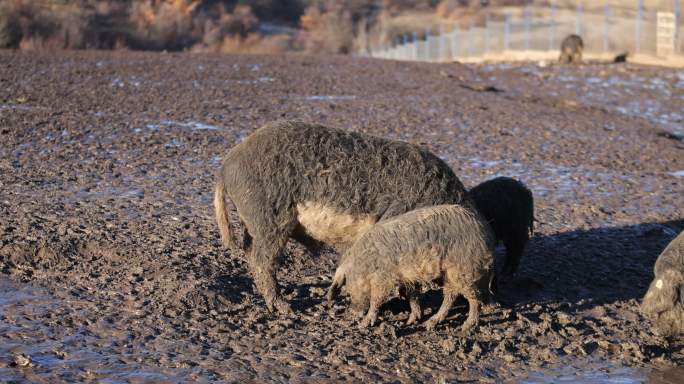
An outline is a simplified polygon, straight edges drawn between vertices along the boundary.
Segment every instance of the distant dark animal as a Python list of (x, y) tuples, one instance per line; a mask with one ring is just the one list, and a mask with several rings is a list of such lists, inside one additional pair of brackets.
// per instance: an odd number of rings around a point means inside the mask
[[(409, 300), (411, 309), (408, 325), (421, 318), (421, 312), (416, 295), (421, 285), (429, 284), (438, 279), (442, 281), (444, 299), (438, 312), (425, 322), (426, 329), (431, 329), (444, 320), (455, 299), (461, 294), (469, 301), (469, 316), (461, 328), (466, 332), (478, 323), (479, 305), (488, 298), (489, 292), (488, 288), (493, 276), (493, 251), (495, 243), (492, 230), (471, 202), (460, 205), (444, 205), (422, 208), (379, 222), (368, 230), (342, 257), (334, 276), (333, 287), (345, 286), (350, 295), (353, 310), (362, 314), (368, 312), (360, 323), (361, 327), (372, 326), (377, 319), (379, 308), (396, 287), (401, 287)], [(328, 298), (334, 299), (334, 294)]]
[(289, 306), (281, 299), (275, 277), (279, 254), (290, 237), (312, 247), (325, 243), (342, 252), (353, 244), (359, 236), (378, 221), (421, 207), (442, 204), (461, 204), (466, 195), (465, 188), (447, 164), (424, 148), (406, 143), (317, 125), (291, 121), (281, 121), (267, 124), (253, 133), (225, 155), (216, 185), (214, 202), (216, 218), (224, 245), (235, 248), (226, 209), (226, 197), (232, 201), (245, 228), (244, 247), (248, 248), (248, 262), (258, 290), (264, 297), (270, 311), (290, 312)]
[(572, 34), (563, 39), (561, 45), (559, 61), (561, 63), (580, 63), (582, 60), (582, 55), (584, 46), (582, 38), (578, 35)]
[(509, 275), (517, 271), (523, 251), (533, 232), (534, 210), (534, 204), (532, 192), (521, 182), (512, 178), (504, 177), (498, 177), (482, 183), (473, 188), (469, 192), (477, 207), (491, 226), (498, 241), (502, 242), (506, 248), (506, 256), (502, 272)]
[(661, 333), (667, 336), (673, 336), (679, 334), (684, 334), (684, 231), (673, 240), (659, 256), (655, 264), (654, 271), (655, 277), (643, 299), (641, 307), (644, 312), (653, 317), (656, 326)]
[(627, 59), (629, 54), (628, 52), (624, 52), (615, 56), (613, 62), (616, 63), (623, 63), (627, 62)]

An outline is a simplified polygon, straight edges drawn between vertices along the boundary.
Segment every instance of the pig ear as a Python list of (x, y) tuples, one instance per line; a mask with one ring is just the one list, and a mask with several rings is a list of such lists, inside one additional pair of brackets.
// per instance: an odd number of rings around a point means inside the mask
[(679, 295), (674, 289), (672, 280), (668, 274), (664, 274), (657, 276), (651, 284), (642, 302), (642, 308), (646, 313), (657, 314), (672, 309)]

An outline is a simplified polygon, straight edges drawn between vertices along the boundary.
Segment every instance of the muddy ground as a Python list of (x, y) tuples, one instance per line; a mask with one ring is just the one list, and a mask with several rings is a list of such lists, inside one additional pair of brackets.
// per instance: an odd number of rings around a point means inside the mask
[[(354, 381), (410, 382), (511, 381), (547, 382), (567, 374), (576, 379), (619, 377), (638, 381), (652, 375), (673, 383), (684, 373), (666, 370), (684, 363), (684, 339), (659, 337), (637, 306), (649, 283), (657, 254), (684, 228), (684, 115), (684, 71), (643, 66), (590, 64), (572, 67), (519, 64), (474, 65), (405, 63), (346, 57), (284, 56), (248, 56), (90, 52), (45, 55), (0, 52), (0, 381), (251, 381), (301, 382)], [(538, 223), (517, 277), (502, 283), (502, 304), (486, 309), (476, 334), (463, 335), (458, 332), (468, 305), (459, 300), (445, 323), (433, 332), (402, 324), (408, 318), (408, 305), (395, 298), (383, 307), (381, 326), (361, 332), (344, 316), (345, 300), (331, 310), (321, 304), (338, 256), (328, 251), (313, 256), (297, 243), (289, 243), (278, 278), (296, 313), (288, 318), (270, 315), (254, 289), (242, 253), (221, 250), (211, 204), (214, 176), (222, 154), (267, 120), (294, 118), (423, 144), (446, 160), (468, 187), (499, 174), (520, 178), (533, 189)], [(438, 307), (440, 292), (431, 290), (421, 297), (429, 313)]]

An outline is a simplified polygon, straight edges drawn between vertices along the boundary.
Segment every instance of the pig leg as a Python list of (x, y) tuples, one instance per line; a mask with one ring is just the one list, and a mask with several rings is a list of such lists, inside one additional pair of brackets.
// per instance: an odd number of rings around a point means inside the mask
[(459, 269), (455, 267), (451, 267), (444, 270), (442, 276), (443, 280), (442, 287), (444, 298), (441, 306), (437, 313), (436, 313), (424, 323), (427, 330), (431, 330), (435, 328), (436, 325), (445, 319), (453, 303), (460, 293), (460, 286), (459, 282), (463, 280), (464, 276), (459, 273)]
[(418, 293), (418, 289), (411, 285), (409, 286), (404, 286), (400, 287), (400, 295), (408, 300), (411, 312), (408, 319), (406, 323), (408, 325), (414, 324), (422, 318), (422, 311), (417, 297)]
[(268, 205), (264, 203), (249, 202), (242, 205), (241, 199), (236, 199), (235, 204), (245, 225), (246, 230), (251, 236), (251, 245), (247, 253), (247, 260), (257, 289), (263, 296), (269, 311), (284, 314), (292, 313), (291, 307), (282, 299), (276, 280), (276, 268), (278, 267), (280, 254), (296, 224), (296, 218), (293, 212), (284, 212), (276, 218), (269, 212), (265, 212), (263, 207)]
[(292, 312), (290, 307), (282, 298), (276, 280), (276, 274), (277, 258), (286, 240), (274, 241), (264, 240), (256, 236), (249, 252), (248, 259), (249, 266), (255, 282), (257, 289), (264, 297), (267, 307), (270, 312), (278, 312), (282, 314), (286, 314)]
[(522, 254), (524, 250), (525, 243), (522, 239), (519, 238), (515, 239), (506, 239), (503, 241), (506, 249), (506, 259), (504, 265), (503, 271), (504, 275), (512, 275), (517, 271)]
[(463, 324), (461, 328), (463, 332), (467, 332), (477, 325), (479, 321), (479, 315), (480, 303), (476, 295), (472, 292), (469, 292), (463, 295), (467, 300), (469, 305), (469, 309), (468, 316), (466, 320)]
[(444, 298), (441, 306), (437, 313), (436, 313), (429, 319), (424, 323), (427, 330), (433, 330), (437, 324), (443, 321), (446, 317), (455, 299), (459, 295), (455, 292), (450, 290), (445, 286), (443, 290), (444, 294)]
[(381, 306), (391, 291), (391, 287), (381, 283), (382, 279), (371, 279), (371, 295), (369, 308), (365, 318), (361, 322), (359, 325), (360, 328), (366, 328), (374, 325), (377, 319), (380, 306)]
[(359, 325), (359, 328), (367, 328), (374, 325), (378, 315), (379, 309), (379, 305), (377, 301), (371, 299), (369, 308), (367, 313)]
[(345, 274), (346, 264), (344, 265), (340, 265), (337, 269), (334, 276), (333, 281), (327, 292), (326, 298), (328, 307), (330, 307), (334, 304), (334, 300), (340, 292), (341, 288), (345, 282)]

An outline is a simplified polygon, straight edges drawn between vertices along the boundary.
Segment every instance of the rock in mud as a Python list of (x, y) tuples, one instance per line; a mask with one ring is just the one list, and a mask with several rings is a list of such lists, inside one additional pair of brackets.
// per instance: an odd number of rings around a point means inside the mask
[(27, 355), (23, 353), (18, 354), (14, 355), (13, 361), (13, 365), (19, 367), (28, 367), (33, 366), (32, 360), (31, 360), (30, 356)]

